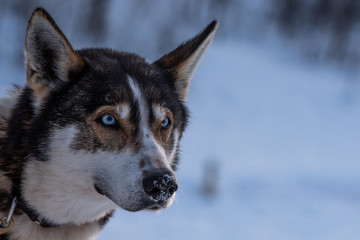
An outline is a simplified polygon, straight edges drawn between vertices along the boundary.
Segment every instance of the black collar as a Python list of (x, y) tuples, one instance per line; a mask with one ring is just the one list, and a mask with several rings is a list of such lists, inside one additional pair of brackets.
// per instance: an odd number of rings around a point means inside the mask
[[(21, 192), (19, 186), (21, 186), (14, 181), (13, 182), (11, 192), (11, 200), (12, 202), (15, 196), (17, 199), (17, 203), (16, 207), (24, 212), (32, 222), (36, 223), (45, 228), (59, 227), (63, 226), (67, 226), (70, 224), (56, 224), (45, 218), (40, 215), (35, 209), (31, 208), (21, 196)], [(98, 220), (100, 226), (101, 226), (105, 225), (111, 216), (113, 215), (114, 211), (108, 212), (105, 216)], [(1, 236), (0, 240), (2, 240)], [(0, 235), (3, 236), (5, 235)]]
[(37, 211), (32, 208), (22, 199), (21, 192), (18, 186), (16, 186), (18, 185), (13, 183), (11, 193), (12, 201), (16, 195), (18, 200), (17, 204), (17, 208), (21, 209), (29, 218), (31, 221), (41, 226), (46, 228), (62, 226), (62, 225), (52, 223), (51, 221), (43, 217), (40, 217), (40, 215)]

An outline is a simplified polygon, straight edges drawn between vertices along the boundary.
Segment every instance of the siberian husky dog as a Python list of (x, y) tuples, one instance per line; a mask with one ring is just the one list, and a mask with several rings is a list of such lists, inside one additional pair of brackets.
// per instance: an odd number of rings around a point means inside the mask
[(217, 27), (217, 22), (213, 21), (199, 34), (151, 64), (138, 55), (104, 48), (94, 48), (74, 50), (65, 36), (48, 13), (43, 8), (37, 8), (29, 20), (25, 41), (26, 82), (25, 87), (18, 87), (9, 97), (0, 99), (0, 239), (18, 240), (61, 239), (94, 239), (117, 207), (130, 211), (157, 210), (170, 206), (178, 188), (174, 172), (178, 159), (179, 142), (187, 123), (188, 113), (184, 103), (191, 76), (199, 60), (210, 43)]

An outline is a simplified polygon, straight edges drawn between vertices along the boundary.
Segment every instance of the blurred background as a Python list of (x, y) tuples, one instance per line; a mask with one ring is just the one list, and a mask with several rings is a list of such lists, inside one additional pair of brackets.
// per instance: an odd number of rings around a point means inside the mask
[(359, 77), (360, 55), (360, 2), (355, 0), (200, 0), (154, 1), (138, 0), (63, 0), (59, 1), (13, 0), (2, 0), (0, 11), (0, 81), (3, 92), (14, 83), (24, 84), (23, 49), (27, 22), (35, 7), (43, 6), (50, 12), (75, 49), (98, 46), (139, 53), (151, 62), (193, 36), (215, 18), (220, 22), (217, 34), (194, 74), (187, 101), (191, 112), (190, 124), (182, 140), (182, 157), (177, 175), (180, 187), (175, 202), (170, 208), (157, 213), (149, 212), (129, 213), (119, 209), (100, 235), (98, 239), (157, 239), (161, 238), (182, 239), (317, 239), (359, 239), (360, 233), (360, 125), (360, 92)]

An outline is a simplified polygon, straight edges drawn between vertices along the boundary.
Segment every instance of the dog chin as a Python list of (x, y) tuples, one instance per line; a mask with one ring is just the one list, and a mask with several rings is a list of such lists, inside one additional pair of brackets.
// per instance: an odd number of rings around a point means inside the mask
[(161, 210), (162, 209), (168, 208), (172, 203), (173, 202), (166, 201), (168, 202), (161, 203), (157, 203), (154, 205), (152, 205), (148, 207), (144, 208), (144, 210), (155, 211), (156, 211), (156, 212)]
[(145, 200), (140, 203), (140, 204), (138, 203), (128, 207), (125, 207), (119, 206), (125, 210), (132, 212), (135, 212), (145, 210), (150, 211), (154, 211), (156, 212), (169, 207), (172, 203), (172, 201), (159, 202), (155, 202), (149, 199), (150, 200)]

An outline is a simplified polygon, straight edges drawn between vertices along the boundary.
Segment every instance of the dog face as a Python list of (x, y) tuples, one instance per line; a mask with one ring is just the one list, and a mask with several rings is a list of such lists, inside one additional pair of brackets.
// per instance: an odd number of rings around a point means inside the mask
[(25, 49), (27, 85), (23, 92), (22, 97), (31, 107), (31, 118), (26, 139), (29, 151), (23, 171), (21, 182), (21, 189), (24, 200), (45, 219), (57, 224), (80, 223), (101, 218), (118, 206), (129, 211), (138, 211), (144, 209), (160, 209), (171, 205), (178, 187), (174, 173), (177, 162), (179, 141), (186, 126), (188, 115), (184, 102), (191, 75), (198, 61), (211, 41), (217, 26), (216, 22), (211, 23), (203, 32), (153, 63), (148, 63), (137, 55), (105, 49), (89, 49), (74, 51), (66, 38), (56, 25), (48, 13), (41, 9), (37, 9), (30, 19), (26, 37)]

